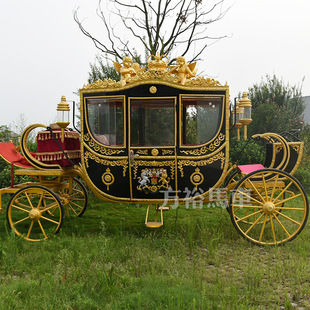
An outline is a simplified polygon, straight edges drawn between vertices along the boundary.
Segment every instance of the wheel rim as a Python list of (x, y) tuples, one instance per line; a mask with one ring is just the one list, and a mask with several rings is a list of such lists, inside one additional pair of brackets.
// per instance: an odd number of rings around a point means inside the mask
[(69, 184), (69, 180), (64, 180), (65, 184), (66, 183), (64, 188), (60, 190), (57, 194), (58, 194), (64, 206), (66, 215), (68, 216), (73, 215), (78, 216), (82, 216), (86, 209), (88, 202), (88, 195), (84, 185), (77, 179), (74, 178), (72, 182), (72, 189), (70, 192)]
[(7, 210), (7, 220), (10, 227), (14, 230), (16, 234), (21, 236), (25, 239), (31, 241), (40, 241), (46, 239), (52, 235), (58, 233), (63, 223), (63, 216), (64, 216), (62, 203), (56, 195), (50, 190), (41, 186), (29, 186), (18, 191), (10, 200)]
[(241, 179), (233, 191), (230, 202), (230, 213), (232, 221), (238, 232), (247, 239), (255, 243), (263, 245), (268, 244), (273, 245), (282, 244), (295, 238), (302, 230), (307, 220), (309, 207), (307, 197), (301, 184), (292, 176), (285, 172), (274, 169), (264, 169), (252, 173)]

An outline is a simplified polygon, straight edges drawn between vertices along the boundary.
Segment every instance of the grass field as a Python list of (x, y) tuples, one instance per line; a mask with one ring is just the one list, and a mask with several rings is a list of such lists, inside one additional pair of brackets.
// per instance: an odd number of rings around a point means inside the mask
[(71, 217), (65, 219), (64, 225), (59, 234), (43, 242), (28, 242), (12, 234), (7, 228), (4, 211), (0, 216), (1, 259), (0, 272), (0, 309), (135, 309), (310, 309), (310, 229), (308, 224), (295, 240), (279, 247), (263, 247), (252, 244), (241, 237), (233, 227), (228, 212), (220, 208), (204, 208), (200, 210), (177, 208), (164, 214), (164, 226), (156, 230), (144, 227), (146, 206), (113, 204), (103, 203), (91, 195), (89, 208), (81, 218)]

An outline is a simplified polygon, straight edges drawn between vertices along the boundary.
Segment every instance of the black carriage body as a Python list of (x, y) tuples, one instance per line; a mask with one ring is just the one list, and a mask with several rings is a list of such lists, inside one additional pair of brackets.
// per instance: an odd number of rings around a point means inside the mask
[(104, 200), (123, 202), (152, 202), (158, 203), (166, 200), (170, 203), (177, 201), (182, 203), (187, 199), (198, 195), (207, 201), (210, 188), (216, 188), (222, 184), (228, 165), (229, 132), (228, 127), (229, 110), (228, 87), (224, 86), (213, 85), (185, 86), (175, 83), (164, 82), (156, 79), (149, 80), (119, 87), (117, 82), (111, 85), (107, 82), (94, 83), (81, 90), (82, 171), (90, 188)]

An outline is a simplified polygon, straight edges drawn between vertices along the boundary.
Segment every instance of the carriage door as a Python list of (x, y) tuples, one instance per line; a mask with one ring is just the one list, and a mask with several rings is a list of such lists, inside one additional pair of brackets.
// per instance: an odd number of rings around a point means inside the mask
[(158, 199), (162, 200), (165, 196), (164, 192), (168, 190), (176, 191), (176, 177), (175, 173), (176, 169), (176, 97), (148, 98), (137, 98), (131, 97), (129, 100), (129, 143), (130, 183), (131, 199), (134, 201), (143, 201), (153, 199)]

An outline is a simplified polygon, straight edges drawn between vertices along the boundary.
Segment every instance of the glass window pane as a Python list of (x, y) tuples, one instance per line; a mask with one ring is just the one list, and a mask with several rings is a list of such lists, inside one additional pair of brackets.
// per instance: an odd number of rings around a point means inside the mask
[(182, 125), (182, 145), (198, 145), (203, 144), (211, 140), (216, 134), (218, 132), (221, 120), (222, 111), (222, 107), (223, 97), (182, 97), (182, 116), (183, 120)]
[(105, 98), (87, 99), (88, 124), (93, 135), (97, 141), (105, 145), (112, 146), (124, 146), (124, 115), (123, 98), (113, 97), (115, 98)]
[(175, 111), (174, 109), (175, 99), (132, 99), (130, 102), (130, 118), (131, 146), (174, 146), (175, 142)]

